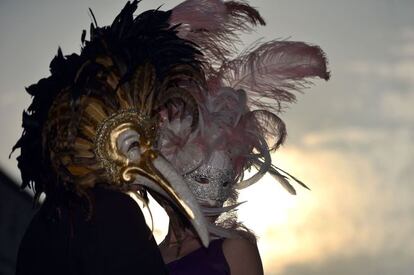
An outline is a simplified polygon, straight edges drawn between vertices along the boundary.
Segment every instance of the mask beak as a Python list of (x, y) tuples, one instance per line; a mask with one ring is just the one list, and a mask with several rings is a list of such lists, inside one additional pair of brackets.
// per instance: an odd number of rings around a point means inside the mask
[(139, 163), (131, 163), (121, 171), (121, 177), (122, 181), (130, 183), (134, 182), (145, 186), (164, 196), (178, 208), (191, 223), (198, 235), (203, 245), (207, 247), (209, 243), (209, 235), (206, 221), (199, 205), (191, 191), (188, 187), (183, 178), (166, 159), (152, 150), (147, 150), (142, 156)]

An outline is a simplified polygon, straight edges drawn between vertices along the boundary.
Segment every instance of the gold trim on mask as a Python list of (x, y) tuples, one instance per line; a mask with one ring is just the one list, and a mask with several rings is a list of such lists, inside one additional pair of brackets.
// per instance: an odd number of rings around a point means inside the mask
[(120, 151), (117, 145), (117, 140), (121, 134), (128, 130), (133, 130), (137, 132), (139, 136), (139, 145), (141, 152), (144, 152), (151, 149), (155, 137), (156, 131), (155, 123), (149, 118), (141, 114), (135, 109), (127, 109), (116, 113), (107, 118), (100, 126), (97, 130), (95, 142), (95, 153), (98, 160), (108, 173), (113, 183), (119, 185), (127, 182), (127, 180), (123, 179), (121, 171), (130, 164), (130, 160)]
[[(130, 184), (135, 180), (137, 175), (142, 176), (159, 184), (161, 188), (167, 192), (169, 196), (181, 206), (190, 219), (194, 219), (195, 216), (191, 208), (183, 199), (179, 197), (169, 182), (157, 170), (152, 163), (159, 155), (153, 150), (152, 146), (155, 138), (156, 130), (155, 124), (148, 118), (139, 113), (136, 109), (129, 109), (116, 113), (105, 120), (98, 129), (95, 142), (96, 146), (95, 152), (98, 159), (111, 177), (115, 185)], [(141, 154), (139, 162), (133, 163), (119, 150), (117, 142), (119, 136), (127, 130), (133, 130), (137, 132), (139, 136), (139, 145)]]

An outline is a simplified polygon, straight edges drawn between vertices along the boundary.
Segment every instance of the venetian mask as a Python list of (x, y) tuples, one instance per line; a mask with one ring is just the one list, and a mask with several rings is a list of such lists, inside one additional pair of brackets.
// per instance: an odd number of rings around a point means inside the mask
[(224, 151), (213, 151), (207, 161), (203, 162), (199, 167), (185, 175), (184, 178), (194, 195), (201, 205), (213, 207), (221, 207), (230, 195), (232, 186), (234, 183), (234, 170), (229, 155)]

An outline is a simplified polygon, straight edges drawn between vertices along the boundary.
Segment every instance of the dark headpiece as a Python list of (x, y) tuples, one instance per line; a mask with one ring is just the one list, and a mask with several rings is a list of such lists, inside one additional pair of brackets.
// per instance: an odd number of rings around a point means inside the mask
[[(147, 11), (134, 18), (133, 14), (139, 1), (129, 2), (110, 26), (98, 27), (96, 23), (91, 26), (89, 41), (85, 40), (85, 31), (82, 36), (83, 47), (80, 55), (74, 54), (64, 57), (60, 49), (50, 65), (51, 75), (26, 89), (34, 99), (28, 110), (23, 113), (23, 134), (13, 149), (20, 148), (21, 152), (18, 158), (18, 165), (21, 171), (23, 187), (30, 186), (34, 187), (37, 198), (43, 191), (48, 198), (67, 191), (81, 196), (86, 194), (87, 190), (101, 183), (111, 187), (127, 190), (135, 184), (143, 185), (156, 192), (182, 210), (183, 214), (192, 221), (195, 226), (204, 224), (203, 217), (182, 178), (157, 151), (156, 146), (160, 112), (170, 112), (175, 104), (180, 104), (196, 117), (198, 116), (197, 104), (191, 93), (203, 89), (204, 81), (203, 72), (199, 60), (201, 55), (194, 44), (177, 36), (177, 31), (169, 22), (171, 13), (157, 10)], [(204, 233), (203, 242), (208, 244), (208, 236)], [(195, 216), (200, 216), (201, 220), (195, 221)], [(194, 119), (193, 129), (198, 122)]]

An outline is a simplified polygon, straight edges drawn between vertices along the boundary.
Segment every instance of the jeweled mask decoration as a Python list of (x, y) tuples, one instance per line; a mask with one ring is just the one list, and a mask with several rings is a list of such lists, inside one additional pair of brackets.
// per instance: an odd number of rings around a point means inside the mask
[(235, 181), (235, 171), (228, 152), (224, 151), (213, 151), (206, 161), (194, 170), (184, 175), (184, 179), (201, 205), (212, 207), (221, 207), (225, 201), (229, 198)]
[[(125, 173), (127, 167), (132, 165), (141, 166), (155, 156), (153, 146), (157, 131), (157, 116), (153, 114), (154, 107), (151, 103), (156, 94), (168, 92), (158, 84), (156, 89), (156, 75), (154, 67), (148, 63), (140, 66), (136, 69), (129, 82), (120, 85), (121, 76), (109, 71), (108, 65), (115, 65), (110, 59), (98, 60), (103, 65), (101, 75), (110, 74), (104, 81), (100, 80), (90, 81), (84, 89), (91, 90), (90, 94), (82, 95), (74, 110), (68, 106), (68, 98), (71, 90), (64, 90), (53, 105), (49, 113), (49, 118), (44, 130), (44, 135), (49, 142), (48, 147), (50, 151), (52, 162), (58, 174), (69, 182), (73, 182), (79, 188), (86, 188), (100, 182), (110, 183), (114, 185), (124, 185), (131, 181)], [(128, 151), (122, 150), (123, 140), (125, 133), (133, 134), (135, 141), (134, 145), (139, 153), (134, 160), (127, 155)], [(77, 122), (77, 129), (71, 129), (70, 125)], [(91, 87), (99, 86), (99, 91)]]

